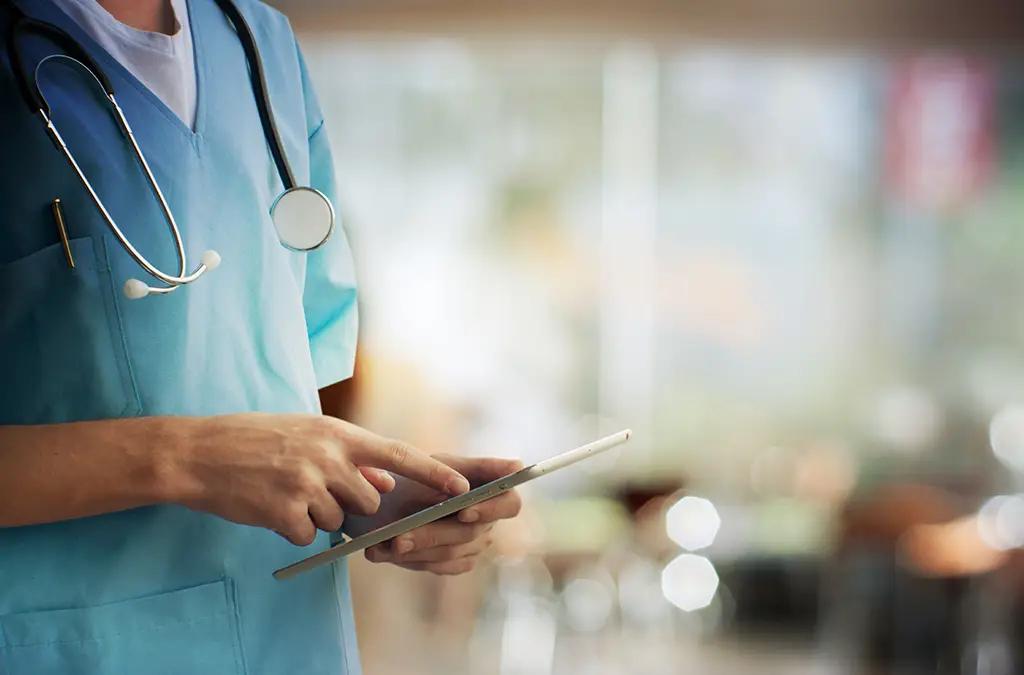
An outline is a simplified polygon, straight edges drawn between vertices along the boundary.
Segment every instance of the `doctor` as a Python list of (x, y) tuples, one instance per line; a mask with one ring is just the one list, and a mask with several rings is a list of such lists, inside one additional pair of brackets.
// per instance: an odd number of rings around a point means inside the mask
[[(271, 211), (289, 180), (333, 199), (335, 188), (327, 131), (295, 39), (284, 16), (252, 0), (0, 0), (0, 34), (6, 38), (15, 24), (31, 28), (0, 56), (0, 675), (340, 675), (360, 672), (346, 567), (340, 562), (280, 583), (270, 573), (326, 546), (351, 513), (365, 530), (377, 518), (407, 511), (518, 469), (516, 462), (435, 457), (323, 414), (317, 391), (352, 375), (357, 322), (354, 268), (342, 227), (308, 253), (288, 246)], [(468, 571), (487, 546), (492, 522), (517, 515), (519, 499), (511, 493), (367, 552), (369, 559), (445, 575)], [(144, 171), (101, 88), (78, 63), (49, 56), (75, 50), (105, 76), (147, 166)], [(205, 250), (203, 275), (183, 285), (184, 252), (195, 258)], [(139, 262), (140, 258), (172, 280), (160, 279)]]

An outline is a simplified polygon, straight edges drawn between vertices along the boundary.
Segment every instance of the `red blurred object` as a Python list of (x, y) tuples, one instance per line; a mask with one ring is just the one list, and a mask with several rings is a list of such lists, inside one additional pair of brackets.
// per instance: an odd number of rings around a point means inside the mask
[(969, 512), (969, 508), (959, 496), (947, 490), (933, 486), (916, 484), (895, 484), (882, 487), (869, 496), (848, 503), (841, 515), (840, 549), (869, 543), (894, 548), (899, 539), (911, 528), (921, 525), (938, 525), (952, 521)]
[(994, 167), (995, 103), (995, 77), (991, 67), (984, 63), (957, 58), (936, 58), (913, 58), (895, 67), (887, 108), (886, 133), (886, 168), (888, 188), (896, 197), (910, 204), (928, 209), (949, 208), (972, 198), (989, 183)]

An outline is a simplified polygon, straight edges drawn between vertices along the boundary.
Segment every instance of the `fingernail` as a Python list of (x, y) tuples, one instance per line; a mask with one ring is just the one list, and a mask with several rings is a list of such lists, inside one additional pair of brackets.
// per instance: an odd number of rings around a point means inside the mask
[(470, 490), (470, 485), (467, 479), (460, 475), (456, 475), (449, 479), (446, 485), (446, 488), (449, 493), (453, 495), (457, 495), (462, 494)]
[(459, 515), (459, 520), (465, 523), (471, 523), (475, 522), (479, 520), (480, 516), (479, 512), (474, 510), (468, 510), (462, 511)]
[(369, 557), (372, 562), (381, 562), (387, 559), (388, 555), (388, 552), (379, 547), (376, 547), (369, 550)]
[(399, 538), (395, 543), (395, 552), (400, 555), (408, 553), (413, 550), (414, 544), (411, 539), (405, 538)]

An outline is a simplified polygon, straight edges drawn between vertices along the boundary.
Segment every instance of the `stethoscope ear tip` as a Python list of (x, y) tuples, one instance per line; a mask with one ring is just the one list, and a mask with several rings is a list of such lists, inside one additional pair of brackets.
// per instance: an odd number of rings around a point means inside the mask
[(127, 298), (132, 299), (140, 299), (145, 297), (150, 294), (150, 289), (148, 285), (137, 279), (129, 279), (124, 286), (124, 293)]
[(221, 262), (221, 257), (217, 251), (213, 250), (206, 250), (201, 258), (201, 262), (207, 269), (211, 271), (217, 268)]
[[(159, 288), (153, 288), (140, 280), (132, 278), (126, 281), (123, 288), (125, 296), (129, 299), (135, 300), (143, 298), (153, 293), (163, 294), (168, 293), (174, 290), (177, 286), (170, 286)], [(202, 257), (202, 266), (193, 276), (197, 278), (203, 273), (214, 269), (220, 265), (221, 261), (220, 255), (215, 250), (207, 250)]]

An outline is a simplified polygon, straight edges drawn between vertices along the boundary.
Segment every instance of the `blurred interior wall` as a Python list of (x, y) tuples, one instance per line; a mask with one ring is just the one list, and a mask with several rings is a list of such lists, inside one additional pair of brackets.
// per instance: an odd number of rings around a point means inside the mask
[(299, 31), (369, 32), (383, 35), (524, 33), (535, 36), (547, 32), (568, 32), (598, 38), (636, 36), (749, 43), (765, 41), (791, 46), (795, 44), (842, 44), (883, 49), (921, 48), (966, 48), (987, 51), (1019, 51), (1024, 44), (1024, 3), (1014, 0), (777, 0), (767, 4), (756, 0), (722, 0), (714, 2), (673, 2), (662, 0), (387, 0), (270, 0), (286, 13)]

